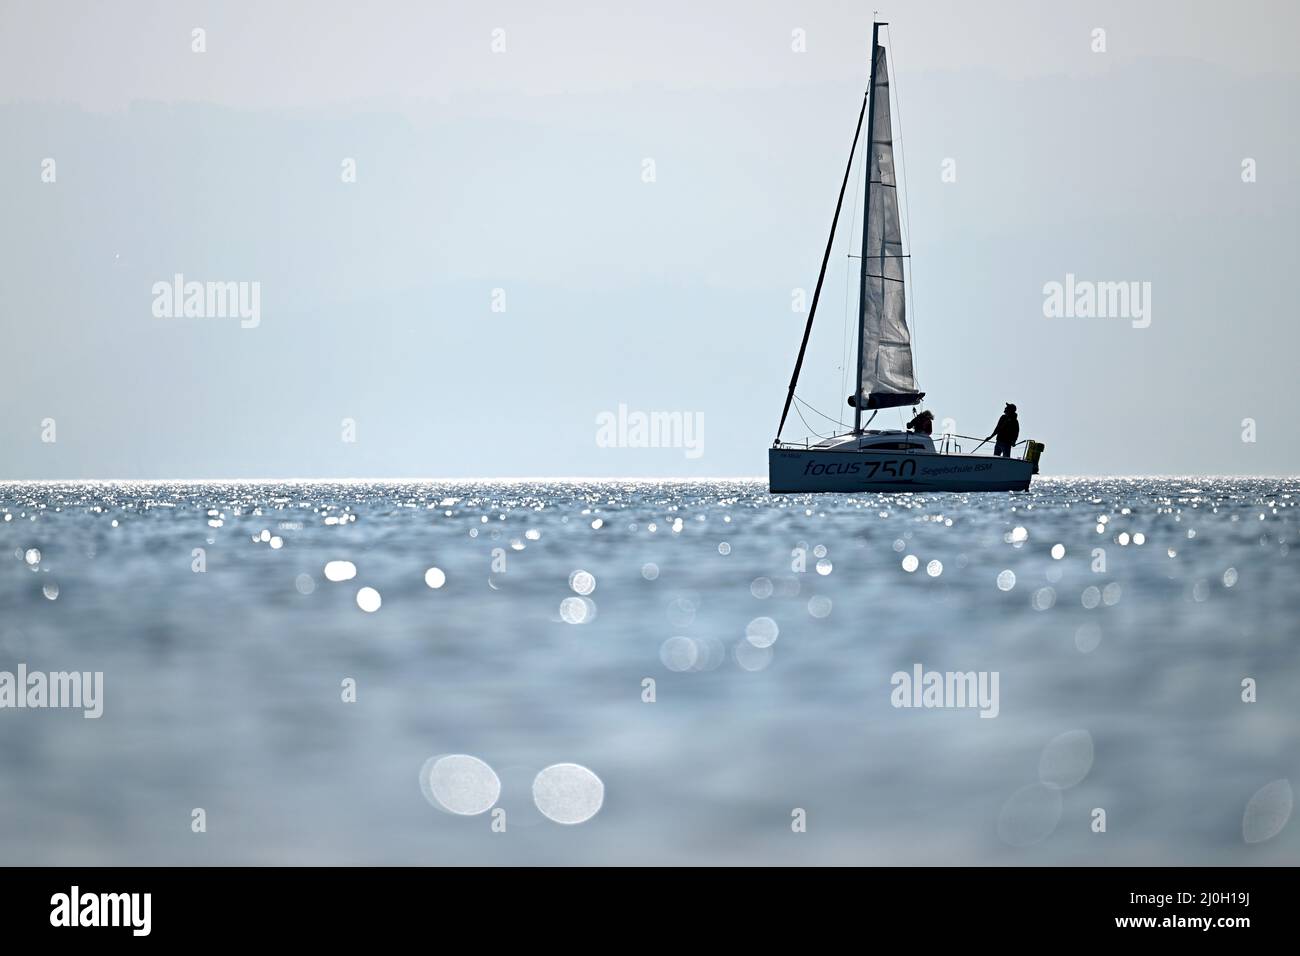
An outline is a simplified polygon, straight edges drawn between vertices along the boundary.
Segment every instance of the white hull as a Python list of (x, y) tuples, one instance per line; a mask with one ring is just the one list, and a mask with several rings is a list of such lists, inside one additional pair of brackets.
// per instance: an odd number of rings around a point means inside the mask
[(1028, 489), (1035, 467), (1031, 461), (990, 456), (948, 454), (926, 451), (879, 451), (852, 449), (794, 448), (788, 446), (769, 449), (769, 486), (772, 493), (940, 492), (1017, 491)]

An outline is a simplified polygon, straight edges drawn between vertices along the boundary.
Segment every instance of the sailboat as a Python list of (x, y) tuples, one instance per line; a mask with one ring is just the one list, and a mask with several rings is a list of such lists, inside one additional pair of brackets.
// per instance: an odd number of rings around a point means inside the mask
[[(863, 411), (871, 411), (868, 427), (880, 410), (919, 404), (926, 394), (916, 389), (911, 338), (906, 318), (904, 254), (894, 165), (887, 54), (879, 42), (880, 21), (873, 24), (870, 81), (864, 97), (817, 284), (775, 440), (769, 452), (769, 484), (771, 493), (944, 491), (949, 492), (1008, 491), (1027, 490), (1044, 447), (1040, 442), (1025, 441), (1021, 458), (976, 454), (983, 443), (963, 454), (961, 441), (979, 441), (952, 434), (940, 435), (938, 442), (927, 432), (868, 428), (862, 423)], [(853, 431), (815, 441), (791, 442), (781, 440), (804, 360), (864, 117), (867, 129), (866, 184), (860, 260), (855, 393), (847, 398), (854, 411)]]

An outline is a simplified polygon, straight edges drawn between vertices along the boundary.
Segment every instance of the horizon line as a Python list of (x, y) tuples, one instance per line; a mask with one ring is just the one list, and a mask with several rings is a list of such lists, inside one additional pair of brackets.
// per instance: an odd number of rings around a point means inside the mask
[[(767, 482), (767, 475), (716, 476), (633, 476), (505, 476), (429, 477), (425, 476), (377, 477), (264, 477), (148, 478), (0, 478), (0, 485), (31, 484), (101, 484), (106, 483), (167, 484), (198, 484), (222, 482), (268, 483), (422, 483), (484, 482), (507, 483), (558, 482), (570, 483), (593, 482), (653, 482), (702, 483), (716, 481)], [(1225, 478), (1300, 479), (1300, 474), (1150, 473), (1146, 474), (1070, 474), (1035, 476), (1035, 481), (1090, 479), (1220, 479)], [(837, 492), (845, 494), (856, 494), (862, 492)], [(917, 489), (928, 492), (934, 489)]]

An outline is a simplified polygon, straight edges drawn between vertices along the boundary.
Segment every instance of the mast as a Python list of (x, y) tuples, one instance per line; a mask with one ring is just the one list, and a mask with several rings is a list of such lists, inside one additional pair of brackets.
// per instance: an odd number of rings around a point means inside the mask
[(776, 437), (778, 443), (791, 405), (805, 355), (836, 232), (837, 224), (851, 171), (856, 145), (859, 139), (868, 98), (864, 93), (863, 105), (860, 111), (847, 165), (836, 205), (831, 228), (814, 292), (804, 333), (783, 409)]
[(866, 183), (862, 227), (862, 239), (860, 265), (858, 322), (857, 371), (854, 388), (854, 434), (861, 434), (861, 399), (863, 371), (863, 340), (865, 319), (868, 252), (869, 216), (871, 193), (871, 169), (874, 150), (874, 122), (876, 98), (875, 93), (878, 40), (879, 22), (873, 22), (870, 77), (868, 89), (868, 110), (865, 173)]

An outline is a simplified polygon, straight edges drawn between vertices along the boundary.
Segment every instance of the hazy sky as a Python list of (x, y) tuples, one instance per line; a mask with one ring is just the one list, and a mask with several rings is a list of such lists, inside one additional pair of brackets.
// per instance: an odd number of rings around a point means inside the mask
[[(805, 316), (791, 310), (793, 289), (812, 290), (867, 73), (872, 3), (352, 3), (0, 2), (0, 329), (5, 355), (0, 428), (0, 478), (762, 475)], [(1289, 2), (878, 3), (891, 46), (911, 235), (917, 373), (931, 410), (966, 434), (988, 434), (1005, 400), (1021, 406), (1022, 435), (1045, 441), (1044, 473), (1295, 473), (1300, 467), (1295, 366), (1300, 344), (1292, 279), (1300, 266), (1300, 5)], [(847, 252), (855, 244), (847, 208), (799, 393), (819, 410), (842, 414)], [(1072, 275), (1086, 281), (1150, 283), (1149, 326), (1123, 318), (1045, 316), (1043, 287)], [(596, 418), (619, 407), (702, 416), (702, 450), (601, 447)], [(154, 285), (184, 279), (258, 284), (261, 320), (158, 315)], [(807, 433), (793, 413), (786, 437)]]

